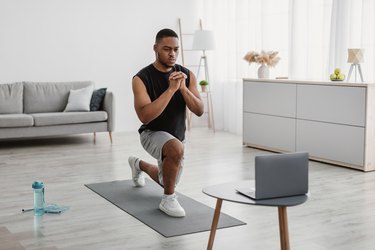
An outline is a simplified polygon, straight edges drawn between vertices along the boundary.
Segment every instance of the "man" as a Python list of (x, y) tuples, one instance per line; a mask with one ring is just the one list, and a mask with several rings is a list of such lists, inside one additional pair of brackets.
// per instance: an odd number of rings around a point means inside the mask
[(132, 178), (135, 186), (140, 187), (145, 186), (145, 181), (143, 172), (147, 173), (152, 179), (164, 188), (164, 193), (159, 208), (169, 216), (178, 217), (185, 217), (185, 212), (179, 203), (175, 192), (175, 188), (180, 178), (183, 166), (184, 147), (186, 124), (185, 126), (186, 112), (186, 106), (196, 115), (201, 116), (204, 111), (203, 103), (197, 89), (197, 81), (195, 75), (183, 66), (176, 64), (177, 57), (179, 52), (179, 43), (177, 34), (173, 30), (167, 29), (163, 29), (157, 33), (153, 49), (155, 53), (156, 58), (153, 63), (139, 71), (133, 78), (132, 85), (134, 96), (134, 104), (135, 110), (140, 120), (143, 124), (139, 130), (141, 143), (145, 150), (158, 161), (158, 166), (151, 164), (133, 156), (129, 157), (128, 161), (132, 172)]

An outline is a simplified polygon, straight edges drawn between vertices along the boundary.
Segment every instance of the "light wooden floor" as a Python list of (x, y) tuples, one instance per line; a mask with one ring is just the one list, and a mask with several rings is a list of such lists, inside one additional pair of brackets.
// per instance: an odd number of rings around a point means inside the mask
[[(0, 249), (165, 249), (188, 250), (205, 249), (209, 234), (205, 232), (177, 237), (165, 238), (86, 188), (85, 183), (99, 182), (126, 179), (130, 179), (130, 170), (127, 163), (128, 155), (135, 155), (151, 160), (140, 146), (138, 135), (134, 133), (114, 133), (114, 144), (110, 145), (107, 134), (97, 134), (97, 145), (92, 144), (92, 135), (82, 135), (59, 138), (17, 142), (0, 142)], [(311, 196), (308, 202), (300, 206), (289, 208), (288, 213), (291, 248), (312, 250), (329, 249), (375, 249), (375, 172), (366, 173), (316, 162), (310, 162), (310, 186)], [(206, 186), (231, 181), (253, 178), (254, 156), (269, 153), (259, 150), (243, 147), (241, 137), (222, 132), (213, 133), (205, 128), (193, 130), (187, 134), (185, 168), (178, 191), (212, 207), (216, 201), (200, 192)], [(276, 208), (257, 207), (224, 202), (221, 210), (249, 224), (245, 226), (217, 230), (214, 249), (279, 249), (279, 235)], [(31, 213), (22, 214), (20, 209), (32, 207), (33, 199), (31, 184), (35, 179), (44, 181), (46, 188), (46, 201), (71, 207), (68, 211), (60, 215), (46, 215), (41, 218), (34, 217)]]

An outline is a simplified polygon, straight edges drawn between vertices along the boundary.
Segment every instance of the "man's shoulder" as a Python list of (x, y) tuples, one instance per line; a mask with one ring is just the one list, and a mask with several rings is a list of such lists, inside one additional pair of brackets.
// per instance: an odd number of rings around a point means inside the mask
[(138, 77), (141, 81), (145, 83), (150, 77), (150, 75), (153, 69), (153, 65), (151, 64), (147, 66), (146, 66), (137, 72), (138, 73), (133, 76), (133, 80), (136, 77)]
[(140, 70), (138, 72), (136, 75), (148, 73), (149, 72), (154, 68), (152, 64), (148, 64), (150, 65), (146, 66)]

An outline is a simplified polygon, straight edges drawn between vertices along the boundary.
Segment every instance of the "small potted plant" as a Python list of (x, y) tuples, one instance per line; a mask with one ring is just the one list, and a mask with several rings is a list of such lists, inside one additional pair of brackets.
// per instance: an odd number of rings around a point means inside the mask
[(201, 85), (201, 90), (202, 92), (206, 92), (207, 84), (208, 86), (208, 81), (204, 80), (201, 80), (199, 83), (200, 87)]

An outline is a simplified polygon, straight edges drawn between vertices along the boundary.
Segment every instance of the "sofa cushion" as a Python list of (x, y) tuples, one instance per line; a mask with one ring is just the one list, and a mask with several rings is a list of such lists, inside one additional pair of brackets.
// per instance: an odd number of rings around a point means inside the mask
[(89, 81), (83, 82), (24, 82), (24, 113), (37, 113), (58, 112), (62, 112), (65, 108), (67, 104), (70, 90), (83, 88), (89, 86), (93, 86), (93, 83)]
[(23, 114), (2, 114), (4, 115), (0, 115), (0, 128), (4, 128), (23, 127), (28, 127), (33, 126), (33, 118), (31, 115)]
[(105, 121), (109, 118), (105, 111), (98, 111), (96, 112), (69, 112), (47, 113), (41, 113), (31, 114), (33, 117), (35, 126), (42, 126), (57, 125), (70, 124), (85, 123)]
[(21, 83), (12, 83), (10, 84), (0, 84), (0, 114), (19, 114), (23, 113), (23, 84)]

